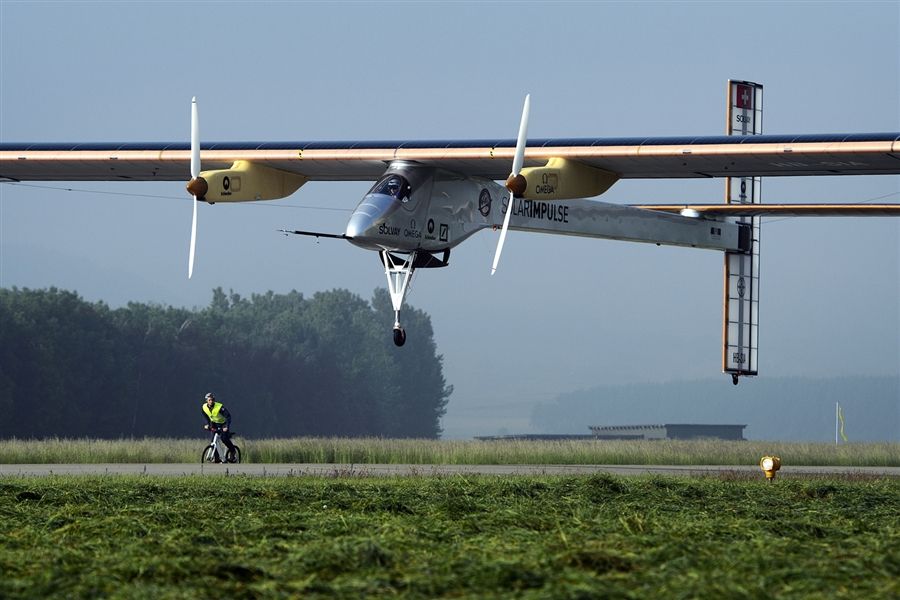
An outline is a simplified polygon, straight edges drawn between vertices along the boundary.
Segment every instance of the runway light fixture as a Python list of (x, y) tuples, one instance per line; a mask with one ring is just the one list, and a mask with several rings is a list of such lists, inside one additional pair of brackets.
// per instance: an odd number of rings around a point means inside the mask
[(776, 477), (776, 472), (780, 469), (781, 463), (780, 457), (776, 456), (764, 456), (760, 461), (760, 467), (765, 474), (768, 481), (770, 482)]

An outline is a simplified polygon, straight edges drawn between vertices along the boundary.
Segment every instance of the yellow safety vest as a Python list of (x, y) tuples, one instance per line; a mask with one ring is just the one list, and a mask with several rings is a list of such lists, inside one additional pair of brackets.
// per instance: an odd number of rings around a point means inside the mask
[(203, 403), (202, 408), (204, 412), (209, 418), (212, 423), (218, 424), (222, 424), (226, 422), (225, 418), (219, 414), (223, 406), (223, 404), (219, 402), (215, 402), (211, 410), (206, 403)]

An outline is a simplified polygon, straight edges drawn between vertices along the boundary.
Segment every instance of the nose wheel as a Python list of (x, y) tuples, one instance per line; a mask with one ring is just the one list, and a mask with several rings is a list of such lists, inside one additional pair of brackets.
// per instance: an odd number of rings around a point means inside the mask
[(395, 326), (393, 330), (393, 341), (396, 346), (401, 347), (405, 344), (406, 338), (406, 334), (405, 330), (401, 327)]

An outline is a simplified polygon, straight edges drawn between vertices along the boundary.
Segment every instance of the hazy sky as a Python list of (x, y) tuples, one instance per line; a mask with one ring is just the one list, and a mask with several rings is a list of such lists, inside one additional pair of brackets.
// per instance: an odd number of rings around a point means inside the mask
[[(764, 132), (797, 133), (900, 131), (900, 3), (487, 3), (170, 3), (4, 2), (0, 3), (0, 140), (5, 141), (188, 141), (191, 98), (198, 96), (203, 140), (249, 141), (515, 137), (524, 94), (532, 93), (529, 137), (724, 134), (726, 80), (733, 77), (764, 83)], [(454, 250), (449, 269), (419, 271), (407, 302), (430, 313), (448, 381), (456, 387), (443, 426), (448, 437), (526, 430), (533, 403), (602, 383), (720, 378), (726, 402), (731, 381), (720, 373), (722, 256), (717, 252), (510, 232), (497, 276), (488, 275), (497, 235), (485, 231)], [(193, 280), (185, 277), (192, 205), (181, 183), (0, 185), (0, 287), (59, 287), (117, 306), (131, 300), (205, 307), (216, 285), (243, 294), (347, 288), (367, 298), (386, 282), (377, 255), (339, 241), (284, 237), (275, 231), (283, 227), (340, 232), (369, 183), (310, 183), (290, 198), (272, 203), (200, 206), (198, 256)], [(760, 376), (900, 375), (900, 219), (764, 219), (761, 239)], [(764, 179), (763, 202), (900, 201), (900, 177)], [(724, 195), (724, 181), (620, 181), (602, 199), (615, 202), (720, 202)]]

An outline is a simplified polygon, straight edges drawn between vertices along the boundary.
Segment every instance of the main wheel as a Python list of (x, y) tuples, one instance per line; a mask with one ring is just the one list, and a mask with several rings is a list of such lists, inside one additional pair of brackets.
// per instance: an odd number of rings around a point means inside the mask
[(204, 448), (201, 457), (201, 463), (206, 462), (220, 462), (217, 450), (211, 445)]
[(393, 339), (395, 346), (401, 347), (405, 344), (406, 338), (406, 334), (404, 329), (400, 327), (393, 328)]
[(231, 463), (241, 463), (241, 452), (239, 447), (235, 445), (233, 450), (226, 450), (226, 462)]

